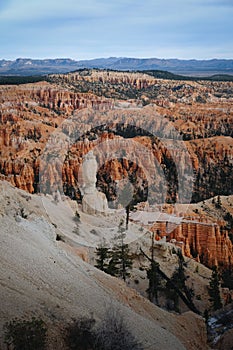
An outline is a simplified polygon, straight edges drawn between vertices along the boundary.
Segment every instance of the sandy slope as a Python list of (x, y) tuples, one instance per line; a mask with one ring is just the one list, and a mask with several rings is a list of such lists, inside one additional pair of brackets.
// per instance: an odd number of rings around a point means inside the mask
[[(14, 188), (6, 182), (0, 182), (0, 293), (1, 297), (0, 312), (0, 326), (1, 346), (4, 350), (2, 342), (2, 327), (5, 322), (16, 316), (39, 315), (50, 325), (59, 324), (81, 315), (90, 315), (92, 312), (99, 321), (108, 306), (115, 307), (121, 312), (135, 336), (143, 343), (145, 349), (159, 350), (207, 349), (204, 323), (201, 317), (189, 312), (179, 316), (171, 314), (155, 306), (128, 287), (121, 281), (105, 274), (82, 261), (72, 249), (64, 249), (64, 243), (56, 241), (56, 232), (67, 234), (62, 231), (62, 227), (73, 227), (72, 215), (57, 219), (56, 225), (63, 220), (63, 224), (55, 228), (44, 209), (40, 196), (30, 196), (26, 193)], [(27, 219), (21, 218), (17, 213), (22, 207), (28, 215)], [(59, 350), (59, 343), (55, 348)]]

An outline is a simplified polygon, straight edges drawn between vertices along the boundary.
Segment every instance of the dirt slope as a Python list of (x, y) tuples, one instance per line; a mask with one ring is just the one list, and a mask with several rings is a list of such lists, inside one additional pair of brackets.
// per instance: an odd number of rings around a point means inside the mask
[[(5, 322), (16, 316), (39, 315), (51, 326), (61, 324), (76, 316), (93, 314), (99, 321), (103, 316), (105, 310), (109, 306), (118, 308), (127, 322), (131, 330), (142, 343), (145, 349), (161, 349), (166, 350), (175, 349), (179, 350), (186, 349), (207, 349), (204, 323), (201, 317), (189, 312), (179, 316), (168, 313), (155, 306), (128, 287), (122, 282), (99, 271), (83, 261), (71, 250), (64, 250), (64, 244), (56, 241), (55, 227), (51, 224), (42, 204), (41, 197), (35, 195), (31, 196), (24, 192), (15, 188), (5, 182), (0, 182), (0, 255), (1, 259), (0, 272), (0, 293), (1, 297), (0, 316), (0, 324), (1, 348), (5, 349), (2, 343), (2, 327)], [(17, 215), (23, 207), (27, 219)], [(59, 350), (59, 344), (55, 346)]]

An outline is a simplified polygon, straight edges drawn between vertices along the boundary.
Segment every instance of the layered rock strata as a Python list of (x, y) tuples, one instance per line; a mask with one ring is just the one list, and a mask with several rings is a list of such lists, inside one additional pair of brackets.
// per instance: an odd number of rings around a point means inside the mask
[(151, 229), (155, 234), (156, 239), (166, 236), (167, 240), (181, 247), (183, 254), (188, 257), (193, 258), (211, 268), (214, 266), (219, 266), (222, 268), (230, 267), (233, 263), (233, 245), (226, 230), (220, 228), (218, 224), (214, 223), (207, 223), (184, 220), (178, 225), (172, 224), (168, 222), (158, 222), (153, 225)]

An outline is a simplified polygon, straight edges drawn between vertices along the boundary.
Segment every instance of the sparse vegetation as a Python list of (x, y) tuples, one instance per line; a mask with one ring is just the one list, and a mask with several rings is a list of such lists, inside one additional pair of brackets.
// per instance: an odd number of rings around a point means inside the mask
[(215, 204), (216, 208), (219, 209), (222, 207), (221, 197), (218, 195), (217, 198), (217, 202)]
[(80, 215), (78, 211), (77, 212), (76, 210), (75, 215), (73, 219), (75, 222), (75, 223), (79, 224), (81, 222)]
[(120, 313), (120, 312), (113, 308), (109, 308), (106, 313), (104, 318), (97, 329), (96, 334), (96, 341), (94, 349), (97, 350), (143, 350), (141, 344), (137, 341), (128, 328), (126, 323)]
[(9, 322), (4, 325), (5, 335), (5, 342), (7, 346), (14, 350), (42, 350), (46, 349), (46, 340), (47, 328), (44, 322), (40, 319), (33, 318), (30, 320), (16, 318)]
[[(177, 254), (178, 256), (178, 266), (173, 273), (170, 281), (167, 282), (166, 287), (166, 294), (169, 302), (170, 299), (173, 303), (173, 307), (175, 311), (179, 312), (179, 295), (174, 287), (175, 286), (181, 291), (184, 293), (187, 299), (190, 303), (191, 304), (193, 304), (193, 290), (187, 287), (186, 285), (187, 277), (185, 273), (185, 269), (184, 269), (186, 265), (181, 250), (178, 250)], [(170, 303), (169, 303), (170, 307), (172, 304)]]
[(108, 273), (109, 265), (109, 259), (111, 255), (111, 253), (110, 248), (106, 246), (106, 242), (103, 242), (96, 248), (95, 253), (97, 257), (96, 259), (96, 263), (95, 267), (107, 273)]
[(28, 218), (28, 214), (26, 212), (25, 208), (20, 208), (19, 212), (20, 216), (24, 219), (27, 219)]
[(125, 281), (127, 277), (131, 276), (130, 275), (129, 270), (132, 269), (132, 258), (130, 254), (128, 244), (126, 244), (124, 240), (126, 236), (125, 231), (123, 227), (123, 223), (119, 224), (118, 235), (116, 238), (116, 242), (113, 247), (112, 250), (110, 263), (113, 265), (111, 269), (114, 267), (115, 271), (115, 275), (120, 277)]
[(179, 301), (179, 297), (187, 305), (189, 309), (198, 314), (200, 314), (200, 312), (196, 307), (192, 300), (194, 295), (193, 290), (187, 287), (185, 283), (187, 277), (185, 276), (184, 269), (185, 264), (183, 256), (180, 250), (177, 252), (179, 260), (179, 266), (175, 270), (171, 278), (168, 277), (160, 268), (158, 264), (152, 259), (140, 248), (140, 250), (145, 257), (152, 263), (156, 264), (156, 268), (158, 273), (161, 277), (166, 283), (166, 288), (162, 290), (165, 292), (167, 303), (167, 309), (175, 310), (175, 311), (179, 312), (179, 306), (178, 308)]
[(129, 250), (128, 244), (124, 243), (125, 235), (125, 230), (123, 227), (123, 222), (119, 225), (118, 234), (115, 238), (114, 244), (111, 250), (105, 243), (101, 243), (99, 247), (97, 247), (95, 252), (97, 256), (96, 263), (97, 261), (96, 267), (105, 272), (113, 276), (120, 277), (125, 281), (130, 275), (129, 270), (132, 268), (133, 260)]
[(222, 307), (222, 303), (220, 295), (220, 288), (219, 290), (220, 284), (220, 277), (216, 266), (214, 266), (213, 269), (211, 279), (209, 283), (208, 293), (209, 293), (211, 305), (212, 305), (212, 309), (215, 311), (221, 308)]
[(227, 222), (226, 227), (226, 229), (230, 231), (233, 230), (233, 216), (228, 212), (223, 216), (225, 217), (223, 217), (226, 222)]
[(105, 314), (103, 319), (97, 325), (95, 320), (93, 317), (89, 318), (82, 318), (75, 320), (66, 327), (65, 336), (65, 341), (69, 349), (88, 350), (143, 350), (142, 347), (129, 330), (127, 325), (120, 313), (120, 312), (112, 308), (107, 310)]
[(66, 327), (65, 334), (64, 338), (65, 342), (69, 349), (74, 350), (94, 350), (96, 336), (94, 331), (93, 328), (95, 324), (95, 319), (91, 317), (92, 318), (82, 318), (75, 320)]
[(154, 233), (152, 233), (151, 242), (151, 261), (149, 269), (147, 271), (147, 276), (149, 283), (149, 285), (146, 291), (148, 295), (149, 300), (154, 303), (159, 304), (158, 301), (158, 291), (162, 289), (162, 281), (161, 277), (159, 273), (159, 265), (158, 263), (154, 261)]
[(156, 303), (158, 306), (158, 291), (161, 290), (161, 283), (162, 283), (160, 274), (158, 272), (159, 263), (153, 262), (150, 267), (147, 271), (147, 276), (149, 283), (149, 285), (147, 291), (148, 297), (150, 301)]
[(226, 288), (230, 288), (228, 289), (233, 290), (233, 272), (232, 267), (230, 267), (222, 271), (221, 275), (222, 281), (222, 287)]
[(77, 210), (75, 213), (75, 217), (74, 215), (73, 219), (75, 223), (75, 227), (73, 229), (73, 233), (77, 234), (75, 235), (80, 235), (80, 228), (79, 226), (81, 222), (80, 217), (80, 215)]

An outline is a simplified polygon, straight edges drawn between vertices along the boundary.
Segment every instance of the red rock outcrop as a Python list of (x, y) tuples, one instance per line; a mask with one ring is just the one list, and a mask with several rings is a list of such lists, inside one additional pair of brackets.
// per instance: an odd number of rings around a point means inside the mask
[(179, 225), (168, 223), (170, 222), (158, 222), (152, 225), (151, 230), (156, 234), (155, 238), (158, 239), (166, 235), (167, 240), (172, 242), (180, 246), (184, 255), (188, 257), (194, 258), (198, 261), (211, 268), (216, 265), (221, 267), (229, 267), (233, 265), (233, 245), (226, 230), (221, 229), (219, 225), (215, 223), (207, 223), (185, 220), (183, 220)]
[(76, 93), (63, 89), (63, 90), (54, 85), (46, 83), (39, 83), (16, 86), (2, 86), (0, 90), (0, 145), (1, 149), (0, 168), (0, 178), (10, 181), (14, 185), (22, 189), (32, 193), (38, 190), (39, 172), (39, 157), (43, 152), (45, 146), (55, 129), (68, 117), (75, 111), (87, 108), (100, 111), (108, 110), (112, 108), (112, 101), (89, 94)]
[[(100, 163), (98, 175), (98, 185), (106, 192), (108, 199), (114, 200), (115, 182), (128, 177), (137, 189), (137, 194), (141, 199), (147, 196), (147, 189), (150, 185), (151, 196), (155, 201), (177, 200), (176, 165), (179, 164), (181, 181), (180, 185), (186, 188), (190, 170), (194, 170), (196, 176), (193, 199), (197, 201), (219, 194), (232, 194), (233, 171), (232, 173), (233, 155), (232, 127), (233, 123), (232, 100), (232, 83), (189, 82), (157, 80), (152, 77), (138, 73), (95, 72), (90, 75), (70, 74), (65, 84), (63, 76), (59, 81), (59, 86), (48, 82), (15, 86), (1, 86), (0, 91), (0, 145), (1, 149), (0, 168), (0, 179), (6, 179), (14, 185), (31, 193), (41, 190), (51, 191), (57, 188), (74, 198), (79, 198), (79, 171), (83, 156), (91, 149), (96, 149), (104, 145), (104, 149), (97, 151), (96, 155)], [(212, 265), (216, 263), (228, 265), (232, 262), (232, 246), (226, 232), (220, 230), (218, 226), (182, 223), (181, 227), (175, 229), (173, 238), (184, 242), (184, 250), (187, 255), (198, 255), (207, 264)], [(124, 110), (125, 102), (99, 97), (87, 90), (87, 93), (74, 92), (75, 87), (69, 88), (72, 80), (90, 83), (98, 90), (104, 95), (103, 91), (114, 97), (125, 93), (124, 98), (130, 93), (135, 102), (128, 101)], [(188, 153), (184, 152), (172, 138), (179, 133), (183, 134)], [(168, 184), (167, 197), (162, 199), (163, 192), (161, 188), (164, 180)], [(158, 105), (139, 108), (143, 101), (153, 102)], [(51, 150), (47, 155), (45, 150), (49, 145)], [(147, 176), (151, 168), (154, 175)], [(170, 139), (170, 145), (163, 140)], [(134, 96), (136, 89), (138, 94)]]

